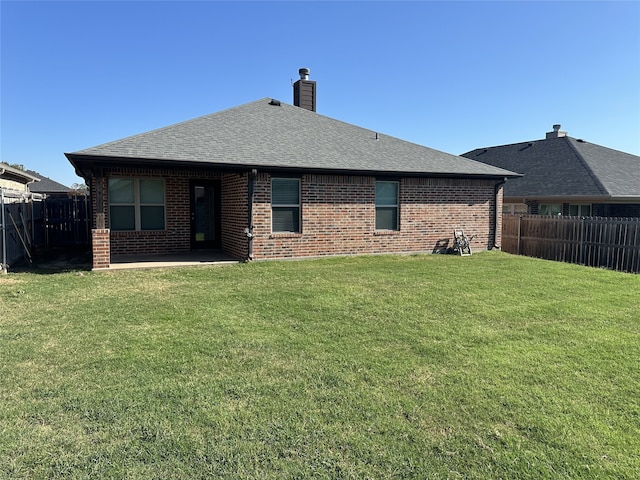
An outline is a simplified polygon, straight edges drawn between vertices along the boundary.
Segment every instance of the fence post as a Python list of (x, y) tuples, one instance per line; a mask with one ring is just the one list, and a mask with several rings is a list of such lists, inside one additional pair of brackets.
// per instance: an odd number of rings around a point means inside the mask
[(521, 229), (522, 219), (522, 215), (519, 215), (518, 220), (518, 228), (517, 247), (517, 254), (520, 255), (521, 253), (521, 247), (520, 249), (521, 241)]
[(585, 218), (586, 217), (582, 216), (580, 222), (580, 231), (579, 260), (581, 265), (584, 265), (584, 238), (585, 222)]
[(2, 231), (1, 234), (0, 241), (2, 245), (2, 261), (0, 265), (0, 273), (7, 273), (7, 260), (6, 237), (6, 227), (5, 208), (5, 204), (4, 189), (0, 187), (0, 218)]
[(31, 224), (31, 237), (32, 241), (31, 245), (32, 251), (36, 249), (38, 245), (37, 244), (36, 228), (35, 215), (35, 200), (32, 194), (31, 201), (31, 216), (30, 220)]
[(85, 233), (85, 237), (89, 243), (91, 226), (90, 223), (91, 215), (89, 199), (89, 194), (83, 195), (84, 199), (84, 215)]
[(49, 248), (50, 244), (49, 211), (49, 205), (48, 198), (45, 194), (43, 201), (43, 207), (42, 212), (43, 222), (44, 238), (45, 248)]

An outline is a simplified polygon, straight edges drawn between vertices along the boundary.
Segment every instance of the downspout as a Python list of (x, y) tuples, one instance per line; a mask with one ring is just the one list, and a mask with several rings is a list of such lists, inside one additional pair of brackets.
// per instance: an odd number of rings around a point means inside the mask
[(247, 253), (247, 261), (253, 261), (253, 227), (254, 229), (253, 220), (253, 210), (254, 196), (255, 182), (257, 175), (257, 169), (253, 169), (249, 172), (248, 179), (248, 202), (247, 207), (248, 225), (245, 229), (244, 232), (248, 240)]
[(492, 249), (500, 249), (500, 245), (497, 245), (498, 231), (497, 233), (499, 216), (502, 213), (498, 211), (499, 199), (499, 193), (502, 186), (506, 183), (507, 179), (505, 176), (503, 180), (495, 184), (494, 189), (494, 194), (495, 208), (493, 222), (493, 233), (494, 231), (493, 240), (493, 245)]

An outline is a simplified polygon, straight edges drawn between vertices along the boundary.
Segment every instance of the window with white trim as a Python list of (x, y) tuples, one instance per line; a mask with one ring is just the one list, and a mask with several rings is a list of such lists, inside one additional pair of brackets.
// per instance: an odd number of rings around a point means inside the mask
[(375, 227), (376, 230), (399, 230), (399, 182), (395, 181), (376, 181), (376, 187), (375, 206), (376, 210)]
[(116, 231), (134, 231), (165, 230), (165, 187), (164, 180), (151, 178), (147, 179), (127, 178), (109, 178), (108, 183), (109, 215), (110, 229)]
[(300, 179), (296, 178), (272, 178), (271, 183), (272, 228), (272, 232), (277, 233), (300, 233), (300, 215), (301, 211), (300, 200)]

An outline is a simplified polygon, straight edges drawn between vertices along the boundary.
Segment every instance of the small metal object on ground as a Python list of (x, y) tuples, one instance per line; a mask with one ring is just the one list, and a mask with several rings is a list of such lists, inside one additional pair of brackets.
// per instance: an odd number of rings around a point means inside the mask
[(472, 255), (470, 243), (470, 239), (465, 235), (463, 230), (454, 230), (454, 249), (457, 254), (461, 256), (470, 256)]

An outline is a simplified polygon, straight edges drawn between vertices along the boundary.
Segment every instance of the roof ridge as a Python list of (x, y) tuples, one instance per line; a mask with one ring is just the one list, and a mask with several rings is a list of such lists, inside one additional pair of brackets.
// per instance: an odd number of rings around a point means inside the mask
[(304, 109), (284, 102), (272, 103), (270, 97), (255, 101), (90, 148), (65, 154), (78, 171), (82, 171), (82, 165), (103, 161), (132, 162), (136, 161), (169, 163), (182, 166), (211, 165), (220, 168), (261, 168), (358, 172), (377, 172), (444, 175), (476, 175), (493, 178), (518, 175), (510, 171), (389, 135), (376, 135), (375, 130)]
[(490, 146), (476, 148), (468, 152), (465, 152), (463, 155), (469, 154), (475, 151), (482, 150), (488, 150), (507, 147), (512, 147), (517, 145), (538, 143), (546, 140), (544, 139), (535, 139), (537, 140), (532, 140), (515, 142), (507, 144)]
[(271, 97), (263, 97), (263, 98), (238, 105), (214, 112), (202, 115), (186, 120), (176, 122), (171, 124), (137, 133), (90, 147), (89, 147), (69, 153), (81, 153), (88, 150), (92, 150), (132, 139), (152, 133), (160, 132), (185, 124), (198, 121), (209, 117), (227, 112), (269, 99)]
[(605, 194), (611, 196), (611, 193), (604, 185), (599, 179), (593, 170), (590, 165), (584, 158), (582, 154), (576, 147), (573, 142), (578, 140), (568, 136), (565, 136), (560, 138), (566, 139), (566, 142), (570, 148), (574, 153), (580, 162), (587, 171), (590, 177), (594, 182), (596, 186), (602, 194)]

